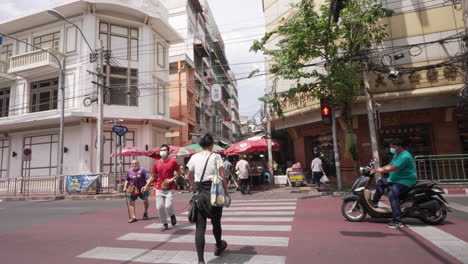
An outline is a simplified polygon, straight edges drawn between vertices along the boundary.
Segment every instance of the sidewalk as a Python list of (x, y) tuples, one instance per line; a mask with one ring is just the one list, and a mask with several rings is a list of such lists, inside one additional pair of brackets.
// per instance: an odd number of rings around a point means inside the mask
[[(350, 187), (342, 191), (337, 191), (335, 187), (330, 185), (325, 185), (318, 190), (312, 184), (308, 184), (303, 187), (276, 186), (266, 185), (255, 186), (251, 194), (247, 194), (243, 195), (233, 189), (228, 190), (233, 199), (258, 199), (266, 197), (287, 198), (295, 198), (319, 196), (341, 196), (350, 192)], [(109, 193), (99, 194), (61, 194), (57, 195), (51, 194), (34, 194), (27, 196), (0, 196), (0, 202), (13, 201), (42, 201), (65, 200), (101, 200), (124, 199), (124, 193), (114, 192)], [(468, 197), (468, 185), (438, 185), (445, 190), (446, 196), (459, 196)], [(191, 196), (190, 192), (183, 193), (177, 192), (174, 198), (176, 200), (189, 200)], [(154, 192), (152, 196), (154, 198)]]

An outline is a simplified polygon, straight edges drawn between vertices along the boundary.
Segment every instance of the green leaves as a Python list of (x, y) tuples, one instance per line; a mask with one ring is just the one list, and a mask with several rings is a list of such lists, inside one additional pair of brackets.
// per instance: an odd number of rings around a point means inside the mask
[[(337, 23), (333, 22), (330, 17), (329, 0), (317, 9), (311, 0), (302, 0), (294, 6), (296, 11), (289, 19), (281, 21), (280, 26), (273, 31), (268, 33), (260, 40), (253, 43), (250, 50), (254, 52), (261, 51), (271, 59), (270, 71), (275, 76), (270, 94), (261, 99), (272, 104), (273, 108), (279, 116), (283, 116), (282, 105), (286, 100), (292, 101), (300, 95), (307, 95), (318, 99), (327, 97), (336, 109), (353, 101), (360, 87), (360, 81), (359, 70), (362, 58), (372, 47), (380, 43), (387, 37), (386, 26), (380, 23), (381, 18), (391, 15), (391, 11), (384, 8), (379, 0), (348, 0), (341, 11), (340, 18)], [(291, 80), (295, 82), (287, 91), (277, 92), (278, 79)], [(281, 38), (274, 47), (270, 44), (276, 37)]]

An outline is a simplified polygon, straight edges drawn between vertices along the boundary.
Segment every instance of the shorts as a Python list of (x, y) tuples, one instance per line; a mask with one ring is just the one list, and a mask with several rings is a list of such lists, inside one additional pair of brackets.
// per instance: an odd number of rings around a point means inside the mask
[(237, 182), (239, 179), (237, 174), (235, 173), (230, 173), (229, 177), (227, 178), (229, 179)]
[(177, 185), (182, 186), (187, 185), (187, 183), (185, 179), (181, 177), (178, 177), (176, 181)]
[(150, 192), (148, 191), (144, 192), (143, 192), (139, 194), (140, 195), (134, 197), (129, 194), (127, 194), (127, 200), (130, 201), (134, 201), (138, 199), (139, 197), (141, 200), (145, 200), (149, 198)]

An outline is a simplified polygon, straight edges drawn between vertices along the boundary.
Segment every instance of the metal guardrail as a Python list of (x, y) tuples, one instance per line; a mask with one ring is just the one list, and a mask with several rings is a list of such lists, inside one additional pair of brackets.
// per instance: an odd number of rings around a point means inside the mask
[[(60, 195), (65, 193), (66, 185), (66, 177), (69, 175), (63, 175), (59, 176), (34, 177), (26, 178), (16, 178), (0, 179), (0, 196), (29, 196), (33, 194), (38, 195)], [(115, 188), (109, 185), (109, 173), (102, 173), (96, 182), (91, 185), (88, 192), (104, 193), (108, 193)]]
[(416, 165), (416, 169), (418, 180), (423, 180), (438, 181), (442, 183), (453, 184), (468, 183), (468, 154), (452, 154), (450, 155), (434, 155), (416, 156), (414, 159)]

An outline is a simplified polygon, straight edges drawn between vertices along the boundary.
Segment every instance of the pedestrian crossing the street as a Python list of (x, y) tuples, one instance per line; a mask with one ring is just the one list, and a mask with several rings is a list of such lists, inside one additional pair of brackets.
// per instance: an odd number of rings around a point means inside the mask
[[(222, 224), (223, 234), (222, 238), (228, 242), (228, 249), (219, 257), (214, 256), (213, 251), (215, 242), (212, 232), (212, 227), (208, 220), (206, 236), (205, 259), (206, 263), (253, 263), (284, 264), (286, 260), (286, 254), (289, 243), (296, 206), (296, 199), (257, 199), (255, 200), (239, 200), (233, 201), (230, 207), (223, 210)], [(110, 260), (145, 263), (198, 263), (195, 247), (195, 225), (188, 222), (187, 217), (188, 212), (184, 211), (178, 214), (178, 224), (170, 230), (165, 232), (159, 232), (160, 223), (151, 223), (141, 228), (117, 237), (107, 245), (101, 245), (77, 256), (79, 258), (102, 260)]]

